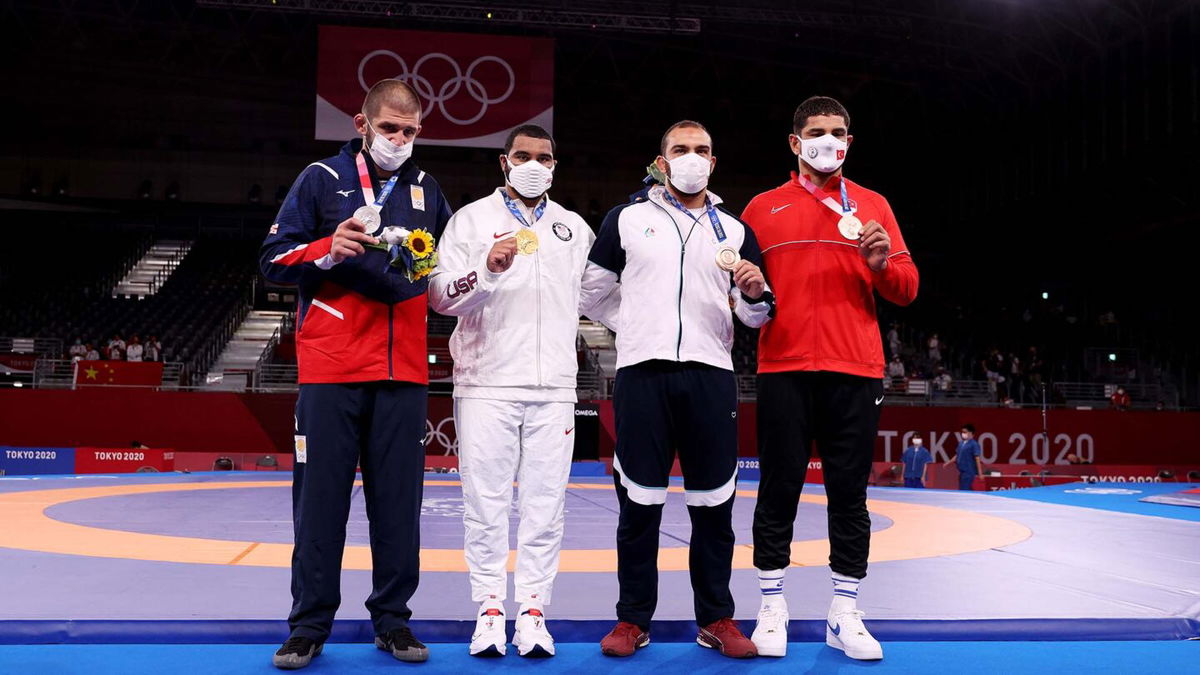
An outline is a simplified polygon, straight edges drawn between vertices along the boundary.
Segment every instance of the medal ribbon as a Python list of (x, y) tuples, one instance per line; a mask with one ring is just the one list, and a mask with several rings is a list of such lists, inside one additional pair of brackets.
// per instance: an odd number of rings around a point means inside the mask
[(398, 173), (394, 173), (382, 189), (378, 198), (375, 198), (374, 192), (367, 165), (361, 152), (355, 156), (360, 183), (365, 203), (369, 205), (374, 205), (376, 209), (381, 211), (383, 205), (391, 194), (398, 179)]
[[(710, 197), (706, 195), (705, 200), (705, 206), (708, 217), (712, 226), (718, 242), (724, 242), (727, 237)], [(664, 187), (663, 194), (667, 201), (694, 221), (698, 223), (699, 219), (695, 216), (667, 190)]]
[(823, 196), (820, 195), (821, 189), (811, 182), (807, 177), (802, 174), (797, 174), (797, 179), (801, 184), (812, 196), (837, 214), (842, 215), (854, 213), (857, 210), (855, 205), (849, 200), (845, 178), (839, 178), (840, 182), (841, 201), (840, 205), (833, 197), (827, 195)]
[[(500, 188), (500, 193), (509, 211), (518, 221), (523, 227), (532, 228), (532, 224), (526, 221), (523, 215), (505, 189)], [(544, 197), (538, 205), (534, 209), (532, 214), (533, 222), (536, 223), (543, 215), (547, 207), (548, 199)]]

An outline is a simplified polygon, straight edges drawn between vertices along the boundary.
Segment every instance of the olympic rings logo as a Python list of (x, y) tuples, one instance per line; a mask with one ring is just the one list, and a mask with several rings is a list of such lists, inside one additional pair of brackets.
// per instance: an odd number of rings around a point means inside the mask
[(424, 445), (428, 446), (435, 441), (445, 450), (444, 456), (458, 455), (458, 440), (451, 441), (444, 428), (447, 423), (454, 425), (454, 417), (449, 417), (442, 420), (435, 428), (427, 418), (426, 423), (427, 430), (424, 441)]
[[(411, 86), (430, 107), (436, 106), (449, 122), (462, 126), (471, 125), (483, 118), (490, 106), (502, 103), (510, 97), (515, 89), (515, 74), (511, 66), (504, 60), (495, 56), (482, 56), (474, 60), (464, 72), (456, 60), (447, 54), (435, 52), (426, 54), (416, 61), (411, 70), (405, 60), (393, 51), (378, 48), (364, 56), (358, 67), (358, 80), (364, 92), (371, 88), (364, 78), (364, 71), (368, 63), (376, 57), (390, 58), (400, 66), (400, 74), (393, 76)], [(486, 63), (496, 63), (506, 71), (508, 79), (507, 89), (497, 96), (492, 96), (481, 81), (474, 77), (476, 69)], [(444, 61), (453, 68), (455, 75), (436, 88), (428, 78), (420, 74), (421, 67), (432, 60)], [(480, 106), (478, 112), (472, 117), (464, 119), (456, 117), (447, 110), (446, 103), (460, 94), (463, 90)]]

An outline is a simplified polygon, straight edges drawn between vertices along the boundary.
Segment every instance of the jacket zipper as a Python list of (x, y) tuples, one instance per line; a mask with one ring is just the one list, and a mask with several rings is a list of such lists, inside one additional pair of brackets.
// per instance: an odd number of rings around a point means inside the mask
[(682, 326), (682, 301), (684, 277), (684, 269), (686, 248), (686, 244), (680, 235), (681, 241), (680, 266), (679, 277), (679, 288), (677, 302), (678, 330), (676, 357), (676, 361), (681, 360)]
[(534, 254), (535, 272), (536, 306), (536, 346), (537, 350), (536, 365), (536, 373), (538, 386), (545, 386), (542, 379), (541, 358), (542, 353), (541, 344), (541, 307), (542, 303), (540, 285), (540, 257), (535, 250)]
[(393, 352), (394, 326), (393, 322), (394, 310), (394, 305), (388, 304), (388, 355), (387, 359), (388, 365), (388, 380), (394, 379), (393, 364)]

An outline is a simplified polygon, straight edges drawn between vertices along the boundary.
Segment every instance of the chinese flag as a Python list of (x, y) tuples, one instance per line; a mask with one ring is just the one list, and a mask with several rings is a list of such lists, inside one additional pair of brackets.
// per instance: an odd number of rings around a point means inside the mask
[(162, 386), (163, 363), (159, 362), (133, 362), (100, 360), (96, 361), (80, 360), (75, 367), (75, 385), (107, 385)]

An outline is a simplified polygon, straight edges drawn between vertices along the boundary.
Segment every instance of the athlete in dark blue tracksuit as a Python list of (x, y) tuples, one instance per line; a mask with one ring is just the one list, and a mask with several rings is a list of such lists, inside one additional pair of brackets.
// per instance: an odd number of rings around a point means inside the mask
[(364, 138), (348, 142), (336, 156), (309, 165), (294, 183), (260, 251), (261, 272), (272, 281), (297, 284), (300, 298), (296, 334), (300, 390), (296, 413), (293, 507), (295, 542), (292, 565), (293, 606), (289, 618), (291, 635), (274, 657), (275, 666), (292, 669), (306, 666), (327, 639), (340, 601), (340, 573), (356, 466), (361, 468), (370, 532), (373, 590), (367, 602), (379, 646), (403, 661), (425, 661), (429, 652), (406, 627), (411, 614), (407, 604), (417, 586), (419, 569), (419, 518), (422, 495), (428, 376), (426, 339), (427, 281), (412, 281), (389, 267), (389, 253), (363, 248), (376, 228), (351, 217), (366, 204), (381, 203), (378, 226), (401, 226), (439, 236), (451, 213), (437, 183), (408, 158), (420, 119), (419, 101), (405, 85), (391, 79), (373, 88), (355, 122)]

